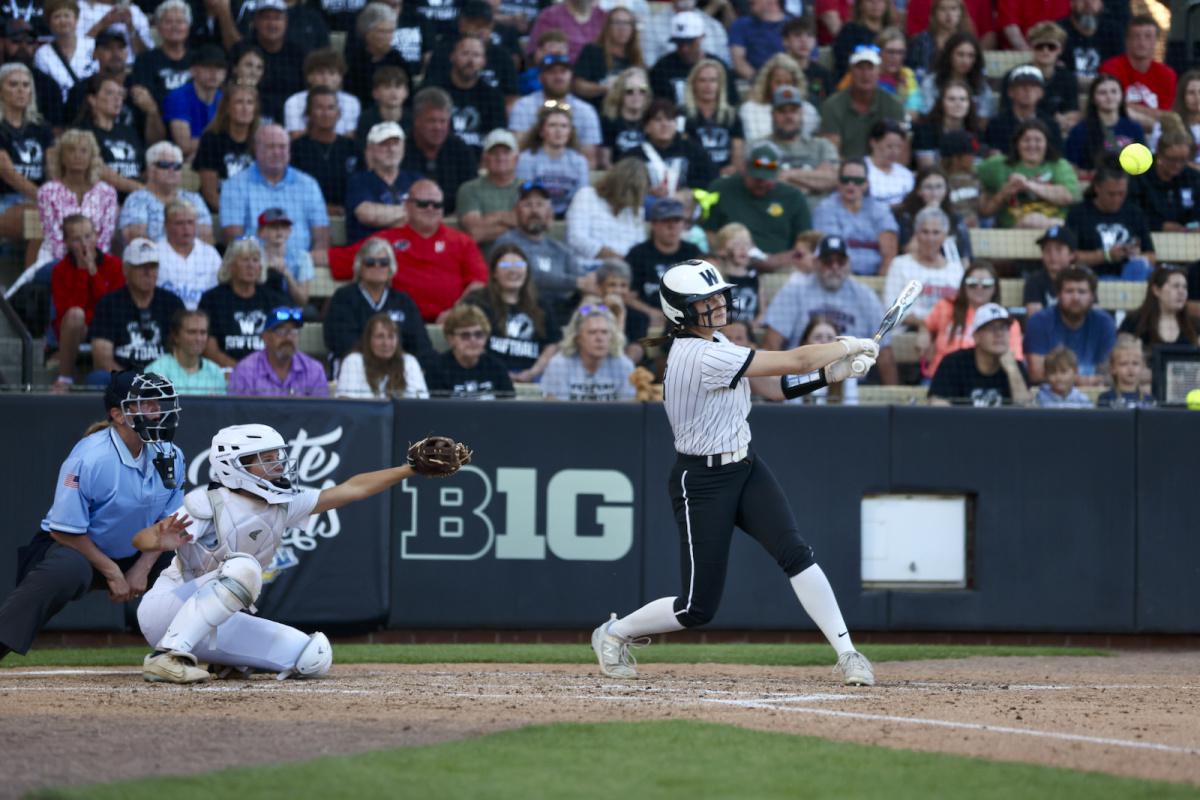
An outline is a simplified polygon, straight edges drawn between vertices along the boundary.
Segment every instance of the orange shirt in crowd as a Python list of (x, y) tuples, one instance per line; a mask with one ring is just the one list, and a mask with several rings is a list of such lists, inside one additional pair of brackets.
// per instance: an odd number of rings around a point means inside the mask
[[(969, 331), (974, 317), (974, 309), (968, 306), (962, 331), (952, 332), (954, 326), (953, 311), (953, 298), (939, 300), (924, 322), (933, 340), (934, 355), (931, 361), (923, 365), (923, 377), (931, 377), (944, 357), (949, 354), (958, 350), (973, 347), (975, 343)], [(1011, 324), (1009, 334), (1010, 349), (1018, 360), (1023, 360), (1023, 343), (1020, 325), (1014, 320)]]

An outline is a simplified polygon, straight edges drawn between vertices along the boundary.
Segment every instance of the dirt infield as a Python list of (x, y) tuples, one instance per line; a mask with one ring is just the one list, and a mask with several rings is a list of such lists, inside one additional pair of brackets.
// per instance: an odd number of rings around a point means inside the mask
[(833, 680), (826, 669), (699, 665), (647, 665), (637, 682), (616, 682), (576, 665), (363, 665), (335, 667), (333, 675), (317, 681), (222, 681), (194, 688), (144, 684), (136, 669), (90, 670), (39, 668), (0, 670), (0, 747), (7, 772), (0, 797), (16, 797), (30, 788), (209, 770), (451, 740), (534, 723), (569, 721), (697, 719), (883, 746), (1019, 761), (1200, 785), (1200, 653), (1125, 652), (1110, 658), (1018, 657), (877, 664), (878, 687), (851, 691)]

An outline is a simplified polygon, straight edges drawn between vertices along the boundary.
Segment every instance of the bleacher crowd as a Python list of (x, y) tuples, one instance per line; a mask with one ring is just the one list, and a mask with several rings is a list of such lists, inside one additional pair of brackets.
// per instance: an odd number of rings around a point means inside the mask
[[(106, 385), (110, 370), (129, 367), (163, 373), (181, 392), (265, 396), (635, 399), (660, 372), (664, 353), (642, 341), (663, 328), (657, 283), (672, 262), (705, 257), (737, 287), (729, 339), (769, 350), (874, 333), (884, 309), (909, 279), (921, 279), (925, 292), (883, 349), (873, 374), (832, 387), (809, 403), (926, 397), (933, 403), (1144, 406), (1154, 403), (1149, 365), (1157, 350), (1196, 348), (1200, 309), (1200, 65), (1166, 46), (1171, 18), (1156, 0), (562, 0), (6, 0), (0, 12), (0, 258), (7, 299), (44, 346), (53, 392)], [(1151, 169), (1130, 177), (1115, 157), (1134, 141), (1154, 151)]]

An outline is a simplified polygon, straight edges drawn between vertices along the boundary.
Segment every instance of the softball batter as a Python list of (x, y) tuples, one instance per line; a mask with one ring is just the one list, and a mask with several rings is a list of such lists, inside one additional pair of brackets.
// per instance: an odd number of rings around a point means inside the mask
[(673, 339), (664, 379), (664, 400), (678, 456), (670, 477), (669, 491), (681, 538), (682, 586), (679, 596), (662, 597), (618, 620), (615, 614), (592, 633), (592, 644), (603, 674), (623, 678), (636, 678), (636, 663), (628, 648), (639, 637), (700, 626), (712, 620), (721, 599), (733, 529), (736, 525), (751, 535), (772, 555), (788, 577), (800, 603), (838, 653), (836, 669), (846, 685), (874, 685), (871, 662), (855, 650), (829, 582), (801, 536), (786, 497), (766, 463), (749, 448), (750, 379), (779, 376), (785, 397), (796, 397), (850, 377), (855, 357), (872, 366), (879, 351), (873, 340), (842, 337), (833, 343), (803, 346), (787, 351), (756, 351), (730, 343), (718, 330), (727, 323), (734, 287), (707, 261), (691, 260), (670, 267), (660, 283), (660, 304), (671, 325), (668, 335)]

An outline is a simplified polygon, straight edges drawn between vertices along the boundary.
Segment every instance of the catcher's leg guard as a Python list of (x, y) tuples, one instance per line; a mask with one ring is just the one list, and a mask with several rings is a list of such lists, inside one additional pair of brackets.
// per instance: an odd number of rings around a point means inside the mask
[(203, 638), (214, 633), (216, 628), (239, 611), (252, 608), (262, 589), (262, 568), (254, 557), (241, 553), (232, 553), (222, 562), (217, 578), (201, 588), (186, 602), (172, 621), (161, 641), (157, 645), (157, 649), (189, 654)]
[(282, 671), (277, 675), (277, 679), (283, 680), (293, 675), (301, 678), (316, 677), (324, 675), (329, 671), (332, 665), (332, 647), (326, 636), (319, 631), (310, 636), (309, 642), (301, 652), (292, 668)]

